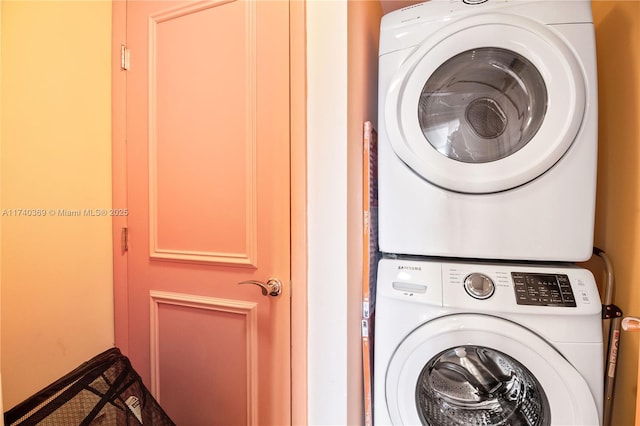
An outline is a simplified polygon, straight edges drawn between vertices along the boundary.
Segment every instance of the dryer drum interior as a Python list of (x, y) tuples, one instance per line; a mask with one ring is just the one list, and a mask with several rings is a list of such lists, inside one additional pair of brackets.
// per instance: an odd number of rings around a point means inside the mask
[(527, 368), (515, 359), (499, 351), (485, 347), (468, 345), (450, 348), (434, 356), (427, 364), (419, 375), (416, 388), (416, 403), (422, 424), (430, 426), (475, 425), (546, 426), (550, 425), (550, 411), (548, 399), (539, 382)]
[(543, 77), (533, 64), (520, 54), (503, 48), (486, 47), (469, 50), (458, 54), (439, 66), (426, 82), (422, 90), (418, 106), (418, 120), (422, 131), (429, 144), (442, 154), (457, 161), (472, 163), (483, 163), (502, 159), (518, 151), (530, 141), (539, 129), (545, 117), (548, 99), (547, 89)]

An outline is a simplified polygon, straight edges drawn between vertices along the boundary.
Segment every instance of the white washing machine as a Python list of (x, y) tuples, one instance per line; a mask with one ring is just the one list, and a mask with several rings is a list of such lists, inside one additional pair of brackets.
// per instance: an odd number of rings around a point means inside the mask
[(374, 366), (374, 424), (449, 426), (485, 425), (490, 426), (584, 426), (601, 424), (603, 391), (603, 354), (600, 300), (593, 276), (588, 270), (569, 265), (460, 263), (410, 258), (385, 258), (380, 261), (378, 272)]
[(379, 69), (379, 245), (384, 253), (491, 259), (582, 261), (592, 256), (597, 154), (597, 92), (595, 43), (590, 1), (434, 0), (387, 14), (381, 22)]

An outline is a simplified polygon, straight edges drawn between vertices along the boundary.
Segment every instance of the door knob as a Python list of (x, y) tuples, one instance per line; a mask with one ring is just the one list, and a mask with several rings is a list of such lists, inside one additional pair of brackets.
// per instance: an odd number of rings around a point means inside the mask
[(240, 285), (247, 284), (251, 284), (256, 285), (260, 287), (263, 295), (265, 296), (269, 295), (274, 297), (280, 295), (282, 291), (282, 286), (281, 281), (277, 278), (271, 278), (265, 283), (255, 280), (250, 280), (244, 281), (237, 283)]

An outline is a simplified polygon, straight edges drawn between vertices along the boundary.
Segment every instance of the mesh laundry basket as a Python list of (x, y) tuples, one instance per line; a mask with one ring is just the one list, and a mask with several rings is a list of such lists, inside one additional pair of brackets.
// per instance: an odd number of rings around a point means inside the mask
[(112, 348), (86, 362), (65, 376), (5, 413), (5, 426), (20, 425), (80, 426), (143, 425), (163, 426), (174, 424), (166, 414), (144, 385), (140, 377), (132, 367), (129, 360), (116, 348)]

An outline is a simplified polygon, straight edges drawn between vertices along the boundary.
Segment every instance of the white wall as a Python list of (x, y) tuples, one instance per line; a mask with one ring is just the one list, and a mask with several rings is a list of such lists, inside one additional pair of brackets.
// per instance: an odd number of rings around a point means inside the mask
[(344, 425), (348, 423), (347, 390), (348, 386), (347, 315), (347, 124), (347, 2), (343, 0), (330, 1), (308, 1), (307, 6), (307, 89), (308, 229), (308, 337), (308, 424), (313, 425)]

